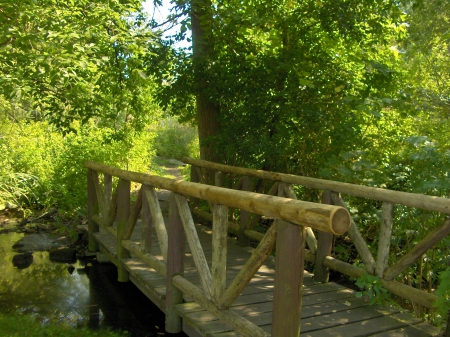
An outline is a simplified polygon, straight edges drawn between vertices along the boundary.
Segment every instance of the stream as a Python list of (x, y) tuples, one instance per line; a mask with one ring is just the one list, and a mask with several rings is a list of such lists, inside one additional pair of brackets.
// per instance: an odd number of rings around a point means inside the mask
[(26, 234), (11, 231), (0, 233), (0, 309), (0, 313), (13, 313), (17, 312), (34, 316), (44, 324), (49, 323), (61, 323), (75, 327), (86, 326), (93, 329), (101, 327), (108, 327), (114, 330), (128, 331), (131, 336), (142, 337), (165, 336), (187, 336), (183, 334), (167, 334), (164, 330), (164, 314), (131, 283), (117, 283), (117, 271), (115, 266), (109, 263), (101, 264), (94, 260), (78, 260), (73, 264), (50, 262), (48, 251), (34, 251), (33, 256), (33, 261), (28, 267), (20, 269), (15, 267), (12, 262), (13, 256), (17, 254), (11, 247)]

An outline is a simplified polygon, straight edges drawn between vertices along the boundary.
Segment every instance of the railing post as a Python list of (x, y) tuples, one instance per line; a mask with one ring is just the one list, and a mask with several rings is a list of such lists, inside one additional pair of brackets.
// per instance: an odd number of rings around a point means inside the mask
[(117, 246), (118, 268), (118, 282), (125, 282), (129, 281), (129, 274), (121, 260), (130, 257), (129, 251), (125, 249), (122, 245), (122, 240), (124, 235), (125, 229), (128, 219), (130, 216), (130, 189), (131, 185), (130, 181), (120, 179), (118, 183), (118, 197), (117, 220)]
[[(240, 215), (240, 220), (238, 238), (238, 242), (240, 246), (248, 246), (249, 244), (249, 239), (244, 233), (248, 224), (250, 217), (250, 212), (241, 210)], [(252, 181), (250, 177), (248, 176), (243, 176), (242, 179), (242, 190), (245, 191), (251, 191), (252, 189)]]
[(145, 253), (151, 253), (152, 239), (153, 216), (152, 216), (146, 191), (149, 188), (145, 185), (142, 185), (143, 192), (142, 197), (143, 197), (142, 202), (142, 212), (141, 235), (141, 245), (142, 243), (141, 251)]
[(276, 250), (275, 284), (273, 306), (272, 329), (272, 337), (293, 337), (300, 336), (302, 296), (302, 292), (304, 268), (304, 253), (306, 232), (304, 227), (291, 224), (280, 220), (278, 224)]
[[(198, 183), (200, 182), (200, 178), (198, 174), (197, 167), (193, 165), (191, 165), (190, 174), (190, 182)], [(190, 197), (190, 202), (193, 208), (198, 207), (199, 205), (199, 200), (198, 198)]]
[(93, 177), (94, 174), (98, 173), (88, 168), (87, 176), (88, 194), (87, 210), (88, 212), (88, 227), (89, 239), (88, 248), (90, 252), (98, 251), (98, 243), (95, 239), (93, 235), (99, 231), (99, 225), (91, 218), (99, 212), (99, 207), (96, 194)]
[[(329, 279), (329, 268), (323, 265), (324, 257), (331, 255), (333, 239), (333, 234), (331, 233), (319, 231), (318, 234), (318, 244), (316, 254), (314, 275), (314, 279), (318, 282), (327, 283)], [(322, 194), (322, 204), (332, 204), (331, 196), (331, 192), (328, 190), (324, 190)]]
[[(108, 174), (104, 174), (104, 201), (105, 205), (110, 205), (112, 196), (112, 176)], [(107, 212), (109, 209), (109, 207), (107, 207)]]
[(175, 312), (175, 305), (183, 302), (183, 292), (177, 288), (172, 283), (172, 279), (174, 275), (184, 275), (185, 238), (183, 226), (174, 193), (171, 193), (169, 200), (169, 211), (168, 234), (168, 244), (166, 278), (166, 321), (165, 330), (170, 333), (176, 333), (181, 332), (182, 326), (181, 317)]
[(383, 202), (382, 207), (382, 215), (381, 220), (379, 240), (377, 256), (375, 271), (375, 275), (380, 276), (378, 277), (383, 278), (385, 269), (388, 264), (393, 224), (394, 209), (394, 205), (389, 202)]

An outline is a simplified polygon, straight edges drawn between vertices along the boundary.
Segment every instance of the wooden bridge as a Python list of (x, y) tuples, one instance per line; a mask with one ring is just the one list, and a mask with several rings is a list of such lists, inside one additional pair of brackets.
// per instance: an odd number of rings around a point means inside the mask
[[(397, 203), (450, 214), (450, 200), (378, 189), (290, 175), (232, 167), (184, 157), (185, 162), (191, 164), (191, 180), (199, 183), (181, 181), (127, 171), (93, 162), (85, 163), (88, 170), (88, 182), (89, 250), (102, 252), (117, 266), (119, 281), (131, 281), (166, 314), (166, 331), (172, 333), (183, 331), (190, 336), (271, 336), (284, 337), (303, 336), (436, 336), (439, 332), (433, 327), (397, 309), (369, 305), (366, 298), (356, 298), (354, 291), (328, 281), (329, 268), (357, 278), (366, 274), (379, 275), (381, 284), (392, 293), (430, 308), (436, 299), (435, 295), (407, 286), (393, 279), (428, 249), (450, 232), (450, 220), (446, 222), (420, 241), (412, 251), (387, 269), (393, 204)], [(346, 209), (339, 192), (353, 195), (370, 194), (371, 198), (383, 201), (380, 243), (376, 262)], [(362, 257), (366, 270), (335, 259), (330, 256), (333, 236), (345, 234), (347, 230)], [(292, 184), (322, 189), (323, 204), (297, 201)], [(265, 234), (253, 230), (262, 215), (276, 219)], [(266, 194), (249, 192), (255, 190), (262, 193), (262, 188), (252, 185), (252, 179), (264, 179), (275, 183)], [(212, 221), (212, 228), (195, 224), (190, 210)], [(219, 187), (229, 175), (243, 176), (233, 184), (234, 189)], [(315, 276), (304, 270), (304, 260), (315, 263)], [(195, 207), (200, 199), (206, 201), (210, 212)], [(240, 210), (239, 223), (229, 220), (229, 214), (235, 214)], [(131, 200), (131, 184), (136, 191), (133, 206)], [(249, 247), (249, 239), (259, 243), (255, 249)], [(205, 184), (213, 176), (217, 187)], [(168, 203), (168, 218), (161, 204)], [(275, 258), (270, 254), (276, 245)], [(104, 180), (100, 182), (99, 173), (103, 173)], [(113, 185), (117, 185), (113, 194)]]

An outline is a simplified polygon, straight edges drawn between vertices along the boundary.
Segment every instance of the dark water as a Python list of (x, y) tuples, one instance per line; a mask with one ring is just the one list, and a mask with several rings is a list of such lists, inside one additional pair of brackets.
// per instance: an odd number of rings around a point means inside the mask
[(187, 336), (183, 334), (167, 334), (164, 330), (164, 314), (131, 283), (117, 283), (117, 271), (115, 266), (111, 264), (100, 264), (95, 261), (78, 261), (72, 266), (76, 268), (70, 275), (67, 264), (51, 262), (48, 257), (48, 252), (33, 252), (34, 261), (28, 268), (18, 269), (13, 266), (12, 259), (15, 254), (11, 247), (25, 234), (13, 233), (8, 233), (0, 235), (0, 312), (5, 313), (19, 312), (33, 315), (44, 323), (64, 323), (75, 327), (88, 326), (94, 329), (101, 327), (109, 327), (115, 330), (129, 331), (132, 336)]

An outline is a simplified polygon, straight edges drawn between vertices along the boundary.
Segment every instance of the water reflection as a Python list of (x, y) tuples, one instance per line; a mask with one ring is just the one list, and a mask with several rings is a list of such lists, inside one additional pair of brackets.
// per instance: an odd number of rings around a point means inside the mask
[[(80, 317), (86, 315), (86, 307), (89, 301), (89, 294), (88, 290), (89, 280), (85, 275), (81, 275), (76, 271), (70, 276), (66, 264), (52, 263), (48, 258), (48, 252), (33, 252), (33, 261), (29, 267), (22, 269), (15, 268), (12, 262), (13, 257), (18, 254), (12, 251), (11, 246), (25, 234), (14, 233), (0, 234), (0, 267), (2, 271), (0, 278), (0, 306), (2, 312), (9, 312), (18, 311), (35, 315), (44, 321), (58, 322), (62, 321), (71, 325), (76, 325)], [(73, 266), (77, 268), (83, 268), (82, 263), (78, 262)]]
[[(126, 283), (117, 282), (117, 271), (114, 265), (78, 261), (73, 265), (74, 269), (71, 275), (68, 269), (71, 265), (51, 262), (48, 257), (48, 252), (33, 252), (34, 259), (30, 266), (24, 269), (14, 268), (12, 260), (17, 253), (12, 251), (11, 246), (25, 234), (14, 233), (0, 234), (0, 267), (2, 271), (0, 275), (0, 312), (9, 313), (17, 311), (33, 315), (43, 322), (57, 322), (75, 326), (88, 326), (92, 328), (107, 327), (131, 332), (131, 336), (144, 337), (164, 336), (164, 314), (130, 282)], [(187, 336), (183, 334), (174, 335), (169, 336)]]

